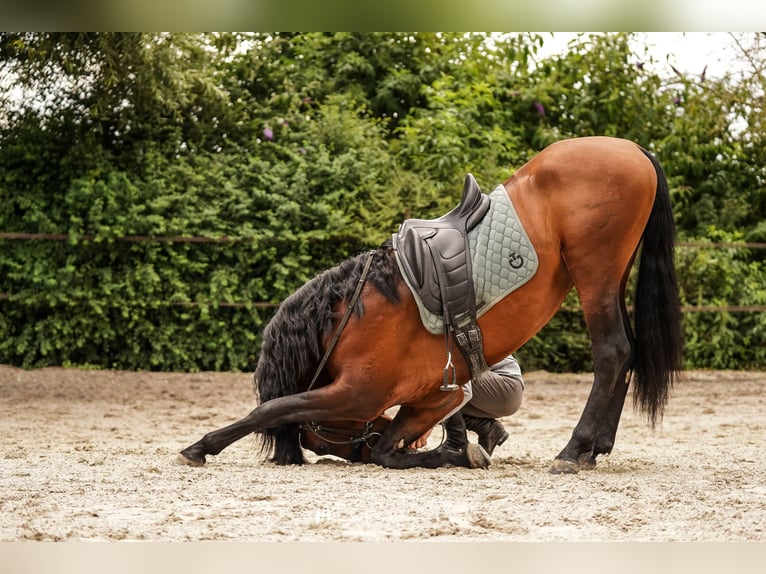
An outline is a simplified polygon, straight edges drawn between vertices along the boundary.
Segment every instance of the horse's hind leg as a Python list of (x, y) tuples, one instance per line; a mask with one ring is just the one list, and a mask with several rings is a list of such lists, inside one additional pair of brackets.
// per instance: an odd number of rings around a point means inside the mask
[(603, 306), (595, 312), (586, 310), (586, 318), (592, 342), (594, 366), (594, 383), (582, 414), (567, 445), (557, 456), (550, 470), (554, 473), (575, 473), (581, 468), (591, 468), (595, 463), (595, 456), (611, 449), (627, 391), (625, 382), (625, 378), (631, 358), (631, 341), (619, 303), (613, 298), (614, 304)]
[[(604, 420), (597, 435), (592, 458), (586, 466), (595, 466), (595, 456), (602, 454), (610, 454), (613, 448), (628, 389), (629, 383), (627, 375), (632, 358), (632, 354), (628, 362), (618, 376), (616, 384), (611, 397)], [(634, 339), (627, 312), (623, 299), (620, 306), (625, 330), (632, 350)]]

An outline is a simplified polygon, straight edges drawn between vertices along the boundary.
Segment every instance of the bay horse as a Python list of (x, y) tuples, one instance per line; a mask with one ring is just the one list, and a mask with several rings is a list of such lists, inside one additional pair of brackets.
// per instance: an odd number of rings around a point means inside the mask
[[(675, 228), (666, 177), (654, 156), (631, 141), (607, 137), (585, 137), (554, 142), (502, 183), (537, 254), (539, 263), (535, 275), (477, 319), (483, 335), (485, 360), (490, 365), (520, 348), (554, 316), (572, 286), (578, 293), (592, 345), (594, 380), (587, 402), (567, 444), (551, 463), (551, 473), (572, 473), (595, 466), (598, 455), (611, 453), (629, 385), (634, 384), (633, 405), (644, 413), (652, 427), (661, 419), (671, 387), (681, 374), (683, 357), (680, 303), (674, 261)], [(444, 338), (424, 329), (414, 297), (404, 281), (389, 241), (374, 251), (356, 255), (310, 280), (284, 301), (266, 327), (255, 375), (261, 403), (241, 420), (210, 433), (181, 452), (181, 461), (198, 466), (233, 442), (254, 432), (263, 434), (263, 448), (277, 464), (303, 463), (302, 445), (392, 468), (455, 466), (487, 467), (488, 456), (477, 444), (455, 449), (446, 444), (425, 453), (403, 449), (461, 405), (463, 391), (445, 392), (439, 388), (444, 360)], [(630, 270), (640, 252), (634, 303), (634, 326), (630, 322), (625, 296)], [(468, 381), (470, 371), (463, 357), (456, 357), (457, 380)], [(401, 406), (391, 421), (382, 414), (395, 404)], [(342, 316), (346, 327), (337, 330)], [(332, 342), (332, 354), (323, 357)]]

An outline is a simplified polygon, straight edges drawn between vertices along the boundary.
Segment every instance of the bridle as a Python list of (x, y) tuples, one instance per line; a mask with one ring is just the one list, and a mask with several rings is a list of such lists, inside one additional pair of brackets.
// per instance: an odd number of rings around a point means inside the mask
[[(348, 437), (349, 429), (345, 428), (332, 427), (313, 422), (298, 423), (298, 440), (300, 448), (305, 448), (301, 439), (302, 435), (301, 431), (309, 431), (323, 441), (330, 444), (338, 446), (353, 444), (356, 446), (348, 460), (351, 462), (357, 462), (360, 458), (361, 447), (365, 445), (372, 450), (374, 443), (370, 444), (370, 439), (382, 437), (382, 433), (377, 431), (373, 431), (373, 422), (367, 421), (360, 435)], [(442, 433), (440, 442), (436, 449), (445, 443), (447, 435), (444, 422), (445, 421), (441, 421)], [(338, 439), (331, 439), (326, 435), (332, 435), (342, 437)]]
[[(366, 422), (359, 436), (354, 436), (348, 437), (349, 429), (333, 427), (313, 422), (307, 421), (298, 425), (299, 431), (307, 430), (323, 441), (333, 445), (343, 446), (344, 445), (356, 445), (350, 460), (353, 462), (359, 459), (361, 448), (365, 445), (371, 449), (374, 445), (369, 442), (374, 437), (380, 438), (383, 434), (373, 430), (373, 423), (370, 421)], [(299, 432), (299, 443), (301, 448), (305, 448), (302, 444), (301, 437), (301, 433)], [(328, 436), (340, 437), (334, 439)]]
[[(309, 431), (326, 443), (338, 446), (349, 445), (356, 445), (349, 460), (353, 462), (358, 461), (363, 445), (371, 449), (375, 446), (368, 441), (373, 438), (380, 438), (383, 434), (373, 430), (373, 421), (367, 421), (359, 436), (348, 437), (349, 429), (333, 427), (309, 421), (298, 424), (298, 440), (300, 448), (305, 448), (302, 443), (302, 431)], [(335, 332), (333, 338), (316, 370), (306, 391), (311, 390), (325, 365), (350, 317), (354, 307), (359, 298), (365, 282), (376, 251), (369, 251), (362, 272), (344, 315)], [(440, 447), (445, 441), (446, 433), (443, 429)], [(327, 435), (341, 437), (336, 439), (331, 438)], [(452, 363), (448, 357), (448, 364)]]
[[(302, 449), (300, 430), (308, 430), (327, 443), (335, 445), (341, 445), (356, 444), (352, 457), (358, 459), (362, 446), (366, 445), (372, 448), (368, 441), (372, 437), (380, 437), (381, 433), (372, 431), (373, 421), (366, 422), (361, 435), (357, 437), (352, 437), (345, 440), (337, 440), (329, 439), (326, 434), (347, 437), (348, 429), (330, 427), (311, 421), (307, 421), (298, 425), (299, 433), (299, 443)], [(376, 251), (369, 251), (359, 279), (354, 292), (348, 304), (344, 315), (336, 330), (330, 343), (327, 348), (323, 357), (318, 366), (306, 391), (311, 390), (320, 375), (352, 313), (361, 293)]]
[(370, 251), (366, 260), (355, 290), (350, 300), (344, 315), (335, 332), (333, 338), (317, 368), (306, 391), (311, 390), (319, 376), (335, 346), (353, 311), (354, 306), (358, 300), (365, 282), (373, 259), (376, 252)]

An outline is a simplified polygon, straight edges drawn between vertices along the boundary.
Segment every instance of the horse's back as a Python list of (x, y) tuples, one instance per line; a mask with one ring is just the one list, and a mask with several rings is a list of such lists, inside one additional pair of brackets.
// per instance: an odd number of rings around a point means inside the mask
[(536, 243), (535, 248), (546, 249), (546, 242), (554, 249), (573, 248), (580, 244), (589, 248), (602, 242), (617, 242), (620, 246), (625, 245), (632, 255), (651, 211), (657, 183), (657, 175), (651, 162), (636, 143), (627, 140), (607, 137), (585, 137), (557, 142), (546, 148), (522, 167), (504, 184), (525, 227)]
[(616, 193), (624, 194), (634, 191), (640, 194), (647, 190), (651, 193), (647, 203), (651, 204), (656, 183), (656, 176), (653, 166), (637, 144), (629, 140), (600, 136), (593, 136), (559, 141), (547, 147), (519, 169), (504, 183), (514, 201), (527, 202), (535, 198), (546, 203), (570, 203), (588, 198), (597, 198), (601, 195), (611, 196)]
[[(556, 142), (541, 152), (520, 168), (504, 184), (538, 257), (538, 268), (534, 277), (495, 307), (494, 311), (500, 319), (482, 323), (489, 359), (502, 356), (503, 352), (520, 347), (550, 320), (571, 288), (575, 287), (584, 306), (616, 300), (632, 261), (649, 217), (656, 192), (657, 176), (652, 163), (637, 144), (626, 140), (604, 137), (589, 137)], [(494, 347), (495, 340), (504, 342)], [(515, 326), (509, 333), (508, 324)]]

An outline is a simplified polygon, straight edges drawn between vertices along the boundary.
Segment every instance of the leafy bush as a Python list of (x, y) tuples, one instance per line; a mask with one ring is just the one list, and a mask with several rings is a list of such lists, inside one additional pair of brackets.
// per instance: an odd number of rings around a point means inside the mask
[[(457, 203), (466, 172), (472, 172), (487, 192), (550, 142), (566, 137), (603, 134), (632, 138), (658, 155), (668, 175), (681, 238), (715, 242), (763, 241), (766, 233), (764, 108), (760, 73), (743, 82), (678, 77), (669, 82), (644, 66), (625, 34), (583, 35), (563, 54), (539, 61), (536, 55), (545, 38), (535, 35), (486, 36), (454, 33), (116, 34), (0, 33), (0, 75), (24, 90), (21, 103), (0, 85), (0, 232), (61, 234), (66, 241), (0, 241), (0, 294), (10, 296), (0, 300), (0, 362), (23, 366), (82, 365), (126, 369), (189, 370), (253, 369), (262, 328), (277, 303), (318, 272), (388, 237), (405, 217), (437, 217)], [(734, 248), (679, 248), (677, 264), (686, 305), (765, 305), (766, 252)], [(765, 368), (766, 313), (685, 313), (688, 367)], [(526, 369), (575, 371), (591, 369), (590, 345), (580, 312), (562, 311), (518, 353)], [(748, 62), (762, 62), (762, 52), (752, 49)], [(576, 295), (570, 294), (565, 306), (577, 307)], [(218, 240), (204, 243), (187, 240), (196, 236)]]

